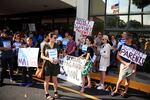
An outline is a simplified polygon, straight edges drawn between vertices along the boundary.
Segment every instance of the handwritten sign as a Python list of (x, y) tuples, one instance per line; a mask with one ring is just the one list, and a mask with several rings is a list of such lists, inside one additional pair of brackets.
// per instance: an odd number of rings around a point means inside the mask
[(49, 57), (51, 57), (53, 59), (57, 59), (58, 55), (57, 49), (48, 49), (48, 53)]
[(25, 67), (23, 66), (28, 67), (37, 67), (38, 65), (38, 56), (39, 48), (19, 48), (18, 57), (18, 66), (22, 66)]
[(78, 57), (70, 56), (68, 55), (64, 57), (61, 62), (60, 67), (61, 65), (60, 72), (62, 73), (57, 76), (62, 79), (70, 82), (77, 85), (81, 85), (81, 72), (84, 67), (86, 61), (84, 60), (86, 59), (81, 59)]
[(147, 55), (133, 48), (129, 47), (125, 45), (123, 45), (121, 49), (121, 51), (120, 56), (121, 56), (131, 61), (132, 62), (133, 62), (141, 66), (143, 66), (144, 63), (147, 56)]
[(91, 35), (92, 29), (93, 29), (94, 21), (89, 21), (85, 19), (80, 18), (76, 18), (74, 25), (74, 31), (77, 32), (78, 32), (84, 35)]

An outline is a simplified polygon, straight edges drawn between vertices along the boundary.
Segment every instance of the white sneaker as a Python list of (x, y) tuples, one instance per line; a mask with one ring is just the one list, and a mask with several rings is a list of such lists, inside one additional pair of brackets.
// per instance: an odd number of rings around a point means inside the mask
[(101, 86), (101, 83), (97, 83), (99, 84), (96, 84), (96, 86)]
[(101, 85), (97, 87), (97, 90), (104, 90), (104, 85)]

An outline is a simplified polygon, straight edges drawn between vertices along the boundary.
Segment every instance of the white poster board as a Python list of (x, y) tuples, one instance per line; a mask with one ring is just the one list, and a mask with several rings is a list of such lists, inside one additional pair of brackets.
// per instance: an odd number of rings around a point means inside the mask
[(30, 23), (29, 25), (28, 23), (29, 29), (30, 32), (35, 32), (36, 30), (35, 24), (34, 23)]
[(39, 48), (19, 48), (18, 57), (18, 66), (29, 67), (38, 67), (38, 58)]
[(123, 45), (120, 52), (121, 52), (120, 55), (121, 56), (131, 61), (132, 62), (133, 62), (141, 66), (143, 66), (144, 63), (147, 56), (147, 55), (133, 48), (129, 47), (125, 45)]
[(89, 36), (87, 35), (91, 35), (94, 23), (94, 21), (89, 21), (85, 19), (81, 18), (76, 18), (74, 25), (74, 31), (77, 32), (81, 33), (81, 34)]
[(58, 55), (57, 49), (48, 49), (48, 56), (53, 59), (57, 59)]
[(77, 85), (81, 85), (81, 72), (85, 64), (85, 60), (84, 59), (80, 59), (79, 57), (70, 56), (68, 55), (63, 58), (61, 63), (60, 64), (61, 67), (60, 70), (61, 73), (57, 76), (60, 78), (67, 81)]

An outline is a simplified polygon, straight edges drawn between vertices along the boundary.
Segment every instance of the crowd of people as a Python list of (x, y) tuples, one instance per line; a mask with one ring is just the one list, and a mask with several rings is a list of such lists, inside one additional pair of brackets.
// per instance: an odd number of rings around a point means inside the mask
[[(98, 90), (104, 90), (105, 86), (105, 80), (106, 74), (110, 67), (119, 65), (116, 63), (120, 62), (119, 77), (116, 86), (116, 90), (112, 91), (111, 96), (114, 96), (118, 94), (120, 85), (121, 84), (123, 79), (126, 79), (125, 85), (125, 89), (126, 90), (119, 94), (124, 97), (127, 95), (127, 92), (129, 85), (131, 77), (136, 71), (136, 65), (135, 63), (131, 63), (129, 60), (124, 58), (119, 55), (122, 45), (126, 45), (133, 48), (138, 49), (137, 45), (133, 42), (133, 35), (129, 33), (125, 32), (123, 32), (120, 38), (116, 39), (115, 35), (111, 33), (111, 36), (109, 36), (100, 32), (97, 33), (96, 36), (87, 36), (81, 35), (81, 36), (76, 43), (74, 40), (74, 36), (75, 35), (70, 32), (65, 32), (63, 37), (56, 28), (54, 31), (37, 34), (35, 33), (29, 33), (29, 34), (22, 32), (10, 33), (9, 31), (5, 30), (0, 31), (0, 63), (1, 61), (0, 70), (0, 86), (4, 85), (3, 84), (3, 80), (7, 74), (7, 70), (8, 68), (9, 72), (8, 74), (11, 81), (16, 81), (14, 73), (22, 72), (22, 81), (20, 85), (23, 86), (32, 86), (34, 83), (34, 79), (33, 81), (32, 77), (35, 72), (34, 68), (32, 67), (20, 67), (17, 65), (17, 61), (18, 53), (19, 48), (31, 48), (33, 47), (40, 48), (39, 61), (39, 63), (43, 63), (44, 75), (45, 76), (44, 87), (45, 95), (48, 100), (52, 100), (59, 97), (58, 95), (58, 91), (57, 86), (58, 86), (57, 75), (60, 73), (59, 58), (62, 55), (66, 55), (77, 56), (83, 58), (85, 58), (87, 62), (85, 65), (89, 65), (91, 66), (84, 71), (86, 72), (82, 72), (82, 81), (81, 92), (83, 93), (85, 90), (85, 88), (91, 88), (91, 85), (90, 72), (99, 72), (100, 74), (100, 82), (96, 85)], [(50, 96), (48, 92), (49, 82), (51, 77), (54, 84), (53, 86), (54, 88), (54, 97)], [(52, 56), (48, 55), (48, 49), (53, 50), (57, 50), (58, 53), (58, 57), (54, 58)], [(147, 41), (145, 45), (146, 45), (145, 49), (149, 47), (149, 43)], [(87, 78), (87, 85), (86, 85), (85, 81)], [(131, 74), (129, 75), (126, 74), (130, 72)], [(28, 74), (28, 79), (27, 77)]]

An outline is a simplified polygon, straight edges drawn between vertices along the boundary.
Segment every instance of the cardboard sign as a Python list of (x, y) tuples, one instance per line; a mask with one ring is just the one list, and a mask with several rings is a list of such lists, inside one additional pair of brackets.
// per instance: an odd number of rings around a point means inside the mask
[(123, 45), (120, 52), (121, 52), (120, 55), (121, 56), (131, 61), (132, 62), (133, 62), (141, 66), (143, 66), (144, 63), (147, 56), (147, 55), (141, 52), (136, 50), (136, 49), (129, 47), (125, 45)]
[(57, 59), (58, 55), (57, 49), (48, 49), (48, 56), (52, 58), (53, 59)]
[(85, 19), (80, 18), (76, 18), (74, 25), (74, 31), (77, 32), (78, 32), (84, 35), (91, 35), (94, 23), (94, 21), (89, 21)]
[(70, 56), (68, 55), (64, 57), (61, 61), (60, 66), (61, 66), (60, 70), (60, 74), (57, 76), (62, 79), (70, 82), (77, 85), (81, 85), (81, 72), (84, 67), (86, 61), (85, 59), (81, 59), (78, 57)]
[(18, 57), (18, 66), (29, 67), (37, 67), (38, 65), (38, 58), (39, 48), (19, 48)]

